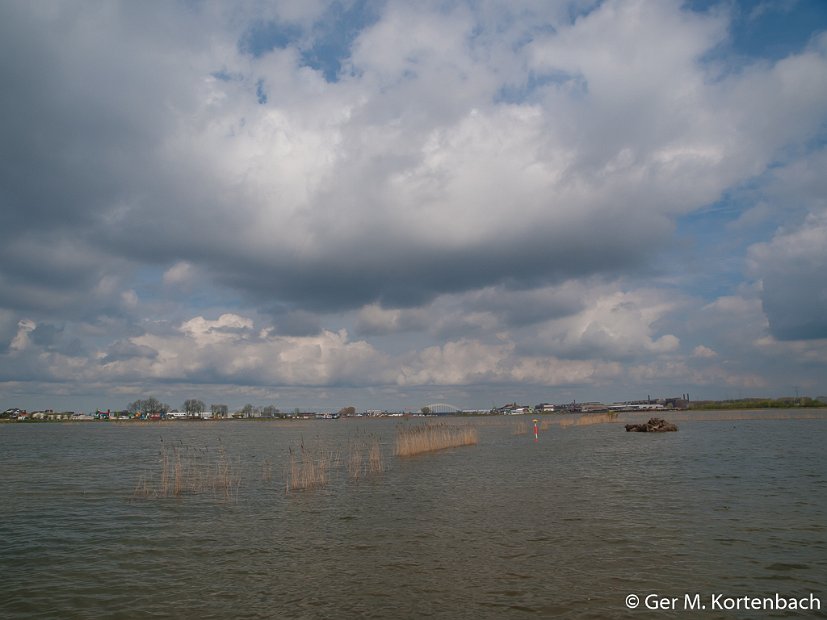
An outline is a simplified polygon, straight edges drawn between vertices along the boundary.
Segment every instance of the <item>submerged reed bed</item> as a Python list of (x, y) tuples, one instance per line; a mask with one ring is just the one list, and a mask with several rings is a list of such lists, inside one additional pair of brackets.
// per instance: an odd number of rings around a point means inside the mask
[(289, 448), (289, 460), (285, 473), (285, 484), (287, 493), (321, 488), (326, 486), (345, 472), (348, 479), (353, 481), (384, 472), (386, 468), (379, 436), (371, 434), (358, 434), (348, 439), (345, 455), (343, 459), (338, 448), (332, 449), (324, 445), (317, 439), (314, 444), (306, 444), (302, 438), (298, 444)]
[(230, 459), (222, 445), (213, 450), (188, 446), (180, 442), (170, 445), (162, 440), (156, 471), (143, 474), (134, 489), (133, 497), (152, 498), (176, 497), (209, 493), (224, 500), (237, 499), (241, 479), (238, 459)]
[(302, 438), (298, 445), (289, 447), (289, 461), (286, 473), (286, 492), (301, 490), (307, 490), (326, 486), (329, 482), (331, 470), (341, 462), (338, 452), (326, 448), (317, 442), (316, 445), (306, 445)]
[(395, 455), (404, 457), (450, 448), (478, 444), (478, 433), (476, 427), (469, 425), (458, 426), (439, 423), (410, 426), (400, 425), (397, 429)]
[(590, 414), (577, 417), (565, 417), (561, 419), (559, 424), (563, 428), (574, 426), (588, 426), (598, 424), (613, 423), (618, 422), (618, 417), (617, 413), (605, 413), (601, 414)]
[(383, 472), (385, 468), (379, 437), (372, 435), (368, 436), (359, 436), (348, 439), (348, 455), (346, 461), (346, 465), (348, 476), (351, 480), (357, 480), (365, 476)]

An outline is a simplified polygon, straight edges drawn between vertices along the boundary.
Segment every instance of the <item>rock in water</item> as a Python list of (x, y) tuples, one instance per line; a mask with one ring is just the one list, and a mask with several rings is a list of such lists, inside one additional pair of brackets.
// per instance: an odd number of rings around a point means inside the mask
[(677, 426), (662, 419), (658, 418), (652, 418), (644, 424), (629, 424), (625, 425), (626, 432), (673, 432), (678, 430)]

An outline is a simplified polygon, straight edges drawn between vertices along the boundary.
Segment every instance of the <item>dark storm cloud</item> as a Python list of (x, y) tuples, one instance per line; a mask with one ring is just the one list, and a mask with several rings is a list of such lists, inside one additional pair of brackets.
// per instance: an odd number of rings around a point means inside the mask
[[(235, 260), (217, 253), (205, 260), (216, 262), (213, 272), (223, 282), (263, 302), (274, 297), (290, 299), (309, 309), (328, 312), (352, 309), (371, 303), (379, 303), (388, 308), (407, 308), (425, 305), (441, 294), (466, 292), (504, 283), (512, 288), (531, 287), (599, 274), (611, 276), (643, 267), (647, 258), (658, 251), (666, 241), (669, 228), (656, 220), (634, 225), (630, 218), (624, 218), (613, 225), (599, 230), (596, 222), (580, 222), (552, 233), (541, 224), (512, 236), (460, 250), (439, 242), (440, 231), (434, 230), (435, 240), (425, 249), (417, 239), (368, 238), (322, 250), (322, 258), (309, 261), (298, 255), (280, 255), (278, 247), (267, 251), (271, 260)], [(496, 310), (509, 315), (509, 321), (528, 322), (568, 311), (572, 302), (561, 300), (526, 303), (523, 308), (508, 308), (500, 301), (491, 300)]]
[[(26, 312), (55, 313), (66, 319), (120, 311), (119, 291), (107, 290), (102, 278), (128, 272), (128, 263), (120, 258), (120, 247), (106, 247), (110, 240), (105, 224), (121, 209), (139, 196), (157, 169), (151, 158), (154, 146), (165, 129), (164, 103), (158, 96), (157, 82), (147, 81), (149, 62), (131, 51), (128, 36), (118, 37), (124, 7), (113, 4), (96, 11), (83, 3), (41, 5), (37, 11), (24, 2), (3, 3), (0, 42), (0, 77), (7, 86), (0, 100), (0, 231), (0, 304)], [(104, 20), (112, 30), (94, 28), (92, 17)]]
[[(162, 105), (146, 80), (145, 61), (131, 56), (127, 42), (118, 43), (112, 32), (94, 30), (87, 20), (91, 15), (85, 5), (52, 5), (37, 19), (19, 3), (4, 3), (3, 35), (0, 40), (0, 75), (6, 85), (0, 106), (3, 121), (0, 125), (4, 145), (0, 169), (3, 205), (4, 233), (12, 237), (17, 229), (35, 224), (41, 230), (87, 225), (141, 184), (141, 173), (148, 150), (164, 131)], [(117, 17), (118, 9), (112, 4), (100, 17), (110, 13)], [(107, 24), (117, 29), (123, 26), (116, 19)]]
[(771, 333), (780, 340), (802, 340), (827, 339), (827, 244), (827, 211), (809, 215), (800, 227), (779, 233), (768, 243), (755, 246), (750, 250), (757, 274), (763, 279), (761, 295), (764, 311), (768, 319)]
[(469, 304), (471, 308), (492, 312), (502, 318), (505, 326), (512, 327), (523, 327), (546, 321), (571, 315), (583, 309), (585, 304), (584, 291), (578, 286), (564, 286), (554, 288), (541, 288), (529, 290), (512, 290), (506, 287), (485, 290), (473, 296)]
[(767, 290), (763, 296), (763, 308), (768, 318), (771, 332), (778, 340), (802, 340), (827, 339), (827, 300), (824, 293), (824, 272), (819, 270), (818, 274), (810, 274), (810, 278), (800, 278), (795, 283), (783, 278), (765, 280), (764, 284)]

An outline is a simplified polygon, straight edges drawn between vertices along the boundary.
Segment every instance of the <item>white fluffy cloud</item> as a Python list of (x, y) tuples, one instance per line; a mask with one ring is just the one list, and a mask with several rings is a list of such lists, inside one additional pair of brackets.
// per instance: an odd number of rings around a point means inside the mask
[(183, 382), (196, 382), (209, 380), (220, 383), (242, 382), (257, 385), (308, 385), (351, 384), (372, 373), (380, 384), (387, 380), (387, 370), (383, 370), (384, 356), (364, 341), (350, 341), (345, 330), (335, 332), (325, 331), (313, 337), (287, 337), (277, 335), (266, 329), (256, 329), (252, 320), (239, 315), (225, 314), (213, 321), (200, 316), (187, 320), (173, 333), (147, 333), (130, 339), (129, 344), (142, 354), (126, 359), (115, 358), (110, 361), (104, 356), (100, 372), (127, 380), (143, 376), (162, 377)]
[(692, 353), (693, 357), (700, 358), (708, 358), (706, 359), (717, 357), (717, 353), (709, 347), (702, 345), (698, 345), (693, 349)]
[(31, 320), (26, 319), (19, 321), (17, 333), (11, 341), (10, 346), (10, 350), (13, 352), (21, 352), (28, 348), (30, 341), (30, 334), (36, 327), (36, 323)]
[(401, 366), (397, 381), (401, 386), (416, 385), (539, 384), (550, 387), (572, 385), (581, 385), (620, 375), (620, 369), (617, 364), (604, 362), (563, 360), (550, 356), (535, 356), (527, 357), (516, 355), (514, 343), (487, 345), (477, 341), (460, 340), (448, 342), (441, 346), (429, 347)]
[(400, 309), (385, 309), (375, 303), (362, 308), (358, 314), (357, 331), (360, 333), (377, 335), (382, 334), (390, 334), (413, 330), (420, 331), (426, 327), (426, 313), (419, 309), (410, 310)]
[(679, 338), (670, 333), (658, 334), (656, 327), (659, 320), (674, 308), (674, 303), (666, 300), (658, 291), (637, 290), (630, 292), (612, 292), (592, 298), (584, 309), (575, 315), (550, 321), (539, 328), (537, 333), (538, 339), (545, 347), (567, 357), (576, 358), (606, 357), (612, 359), (622, 359), (647, 354), (661, 354), (676, 351), (680, 344)]

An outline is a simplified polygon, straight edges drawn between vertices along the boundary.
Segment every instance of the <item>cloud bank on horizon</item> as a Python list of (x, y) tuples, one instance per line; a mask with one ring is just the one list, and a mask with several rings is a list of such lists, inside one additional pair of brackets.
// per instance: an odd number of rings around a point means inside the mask
[(435, 2), (271, 2), (4, 2), (0, 7), (0, 133), (0, 400), (36, 406), (119, 407), (149, 393), (176, 404), (194, 396), (209, 402), (416, 407), (439, 400), (474, 408), (514, 400), (626, 399), (689, 393), (698, 398), (827, 393), (827, 6), (822, 2), (701, 2), (618, 0)]

